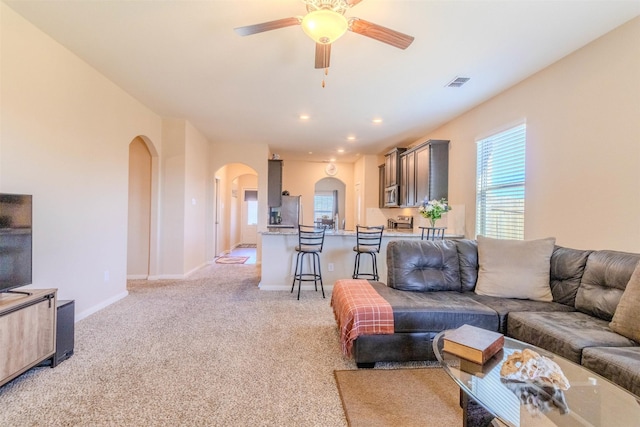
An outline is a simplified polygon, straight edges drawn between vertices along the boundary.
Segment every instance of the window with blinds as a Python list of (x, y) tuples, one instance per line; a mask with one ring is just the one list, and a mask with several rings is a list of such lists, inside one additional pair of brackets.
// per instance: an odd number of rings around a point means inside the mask
[(524, 239), (525, 189), (525, 161), (526, 125), (523, 124), (487, 138), (477, 141), (477, 183), (476, 206), (476, 233), (488, 237), (508, 239)]

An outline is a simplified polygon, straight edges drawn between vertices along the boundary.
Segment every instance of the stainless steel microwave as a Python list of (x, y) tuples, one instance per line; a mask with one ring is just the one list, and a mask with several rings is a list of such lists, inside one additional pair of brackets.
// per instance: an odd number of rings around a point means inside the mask
[(390, 186), (385, 188), (384, 195), (384, 207), (395, 207), (399, 206), (399, 186), (395, 185), (396, 186)]

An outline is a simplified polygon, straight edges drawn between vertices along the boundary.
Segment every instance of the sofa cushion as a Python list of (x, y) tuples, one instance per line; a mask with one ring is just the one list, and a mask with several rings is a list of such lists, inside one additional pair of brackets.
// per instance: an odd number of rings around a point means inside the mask
[(587, 347), (605, 346), (610, 347), (624, 347), (635, 346), (634, 342), (610, 330), (607, 321), (579, 312), (549, 312), (545, 313), (531, 312), (513, 312), (508, 315), (507, 334), (515, 339), (529, 343), (552, 352), (568, 359), (576, 363), (580, 363), (582, 356), (582, 350)]
[(387, 243), (387, 266), (388, 276), (387, 285), (398, 290), (423, 292), (434, 291), (461, 291), (458, 254), (455, 243), (449, 240), (429, 241), (398, 240)]
[(588, 257), (592, 251), (572, 249), (556, 246), (551, 257), (550, 266), (550, 285), (554, 301), (574, 307), (576, 295), (582, 278)]
[(588, 257), (584, 273), (576, 297), (576, 309), (608, 321), (612, 319), (618, 303), (633, 272), (640, 259), (640, 254), (604, 250), (592, 252)]
[(640, 343), (640, 261), (634, 271), (619, 302), (609, 327), (614, 331), (639, 343)]
[(574, 307), (568, 306), (560, 303), (552, 302), (545, 302), (519, 299), (495, 297), (473, 294), (473, 299), (494, 310), (498, 314), (499, 320), (499, 327), (498, 331), (505, 334), (507, 331), (508, 313), (512, 312), (548, 312), (559, 311), (566, 312), (575, 311)]
[(471, 293), (449, 292), (445, 291), (439, 292), (407, 292), (388, 287), (381, 283), (371, 282), (375, 290), (392, 306), (394, 318), (394, 328), (396, 333), (431, 332), (438, 332), (448, 329), (456, 328), (465, 324), (469, 324), (494, 331), (498, 329), (498, 317), (495, 311), (475, 301)]
[(549, 302), (553, 300), (549, 282), (550, 268), (550, 259), (554, 248), (555, 238), (524, 241), (520, 240), (494, 239), (478, 235), (478, 261), (479, 265), (478, 278), (475, 290), (476, 294), (498, 297), (528, 299)]
[(465, 239), (455, 240), (455, 242), (458, 253), (460, 273), (461, 287), (462, 291), (473, 291), (476, 285), (478, 274), (478, 257), (477, 242), (474, 240)]
[(637, 396), (640, 396), (640, 347), (595, 347), (583, 349), (582, 364), (583, 366), (608, 379), (633, 393)]

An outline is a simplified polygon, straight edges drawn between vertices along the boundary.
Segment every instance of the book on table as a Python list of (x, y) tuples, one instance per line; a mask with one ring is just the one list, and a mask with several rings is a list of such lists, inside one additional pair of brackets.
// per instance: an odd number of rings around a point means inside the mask
[(504, 335), (500, 333), (465, 324), (457, 329), (446, 332), (444, 336), (444, 343), (443, 350), (450, 353), (475, 363), (482, 364), (486, 363), (489, 359), (502, 349), (504, 345)]

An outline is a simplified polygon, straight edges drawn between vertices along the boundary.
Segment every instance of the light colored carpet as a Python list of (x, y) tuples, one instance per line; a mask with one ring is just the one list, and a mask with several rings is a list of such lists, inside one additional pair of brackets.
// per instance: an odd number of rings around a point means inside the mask
[(436, 367), (429, 369), (425, 368), (419, 369), (365, 370), (336, 371), (335, 375), (347, 418), (349, 427), (392, 427), (457, 426), (462, 425), (462, 410), (459, 405), (459, 390), (454, 383), (442, 369)]
[[(338, 334), (329, 301), (314, 291), (303, 291), (299, 302), (290, 292), (258, 290), (259, 270), (255, 265), (235, 265), (213, 264), (180, 281), (132, 281), (129, 285), (130, 296), (75, 324), (75, 354), (55, 368), (35, 368), (0, 389), (0, 427), (45, 426), (343, 426), (347, 424), (334, 376), (334, 370), (356, 370), (355, 362), (341, 356)], [(380, 368), (395, 368), (397, 364), (382, 364)], [(422, 366), (418, 363), (404, 366)]]

